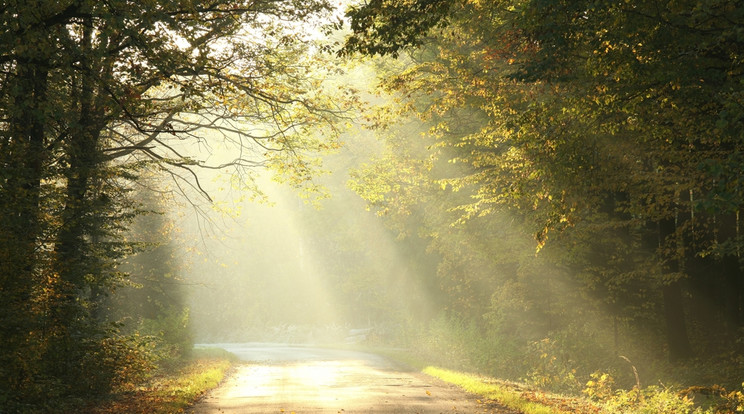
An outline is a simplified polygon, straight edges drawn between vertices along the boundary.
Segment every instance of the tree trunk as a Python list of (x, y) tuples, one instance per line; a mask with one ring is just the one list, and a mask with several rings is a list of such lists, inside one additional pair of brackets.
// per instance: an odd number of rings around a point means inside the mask
[(666, 325), (666, 335), (670, 361), (675, 362), (682, 361), (688, 359), (693, 355), (688, 336), (684, 310), (684, 305), (681, 286), (679, 280), (663, 285), (662, 290), (664, 302), (664, 313)]
[[(662, 282), (662, 292), (664, 304), (664, 317), (666, 328), (666, 335), (670, 361), (676, 362), (688, 359), (693, 355), (689, 339), (685, 315), (685, 310), (680, 277), (676, 276), (670, 280)], [(676, 224), (673, 218), (661, 220), (658, 224), (659, 246), (663, 245), (668, 238), (675, 237)], [(679, 275), (682, 268), (683, 257), (679, 253), (675, 253), (669, 263), (668, 271), (672, 274)]]
[[(723, 304), (726, 317), (726, 321), (736, 328), (744, 326), (744, 320), (743, 316), (744, 306), (742, 302), (744, 293), (744, 286), (741, 263), (741, 255), (738, 249), (734, 252), (730, 252), (720, 258), (723, 275)], [(720, 242), (725, 242), (733, 240), (737, 243), (740, 236), (739, 225), (739, 217), (738, 212), (724, 215), (721, 219), (718, 228), (718, 238)]]
[(0, 351), (0, 382), (11, 389), (19, 389), (33, 375), (34, 343), (31, 339), (38, 326), (32, 299), (34, 284), (38, 277), (38, 253), (40, 235), (42, 230), (40, 211), (41, 183), (44, 177), (45, 142), (45, 110), (48, 82), (48, 70), (32, 63), (18, 63), (12, 83), (17, 87), (12, 107), (8, 108), (9, 118), (7, 125), (9, 134), (3, 145), (2, 163), (3, 173), (0, 179), (0, 259)]
[(96, 115), (93, 68), (90, 59), (92, 26), (89, 20), (83, 30), (81, 41), (82, 56), (79, 77), (79, 88), (72, 89), (72, 98), (76, 100), (78, 115), (65, 146), (68, 164), (65, 173), (67, 186), (59, 231), (55, 245), (55, 269), (59, 276), (57, 299), (52, 305), (52, 323), (55, 329), (54, 346), (50, 359), (55, 362), (52, 373), (61, 377), (74, 375), (81, 349), (79, 340), (90, 337), (89, 333), (80, 335), (81, 331), (90, 329), (96, 323), (88, 312), (85, 302), (90, 284), (87, 275), (97, 276), (98, 269), (92, 266), (91, 238), (98, 223), (92, 217), (92, 205), (91, 194), (99, 166), (98, 143), (102, 127)]

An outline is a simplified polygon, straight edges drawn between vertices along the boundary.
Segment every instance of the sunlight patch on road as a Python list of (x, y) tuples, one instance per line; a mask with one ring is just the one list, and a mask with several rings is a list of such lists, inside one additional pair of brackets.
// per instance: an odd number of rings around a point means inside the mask
[[(245, 399), (251, 399), (257, 402), (288, 398), (299, 398), (305, 401), (311, 401), (320, 406), (331, 402), (353, 398), (360, 392), (362, 379), (349, 381), (355, 370), (355, 366), (364, 365), (355, 361), (316, 361), (308, 363), (290, 363), (275, 365), (251, 365), (242, 370), (235, 383), (240, 385), (229, 390), (227, 394), (230, 398)], [(293, 395), (286, 394), (290, 390), (295, 390)]]
[(341, 374), (342, 368), (339, 362), (333, 361), (335, 362), (321, 362), (310, 365), (297, 365), (291, 370), (293, 379), (302, 383), (314, 384), (320, 387), (328, 387), (336, 385)]
[(249, 370), (241, 372), (237, 378), (237, 383), (241, 386), (236, 386), (231, 389), (227, 395), (231, 398), (238, 398), (267, 397), (274, 395), (276, 391), (273, 383), (273, 379), (280, 375), (281, 368), (276, 366), (268, 366), (258, 365), (256, 366), (251, 366)]

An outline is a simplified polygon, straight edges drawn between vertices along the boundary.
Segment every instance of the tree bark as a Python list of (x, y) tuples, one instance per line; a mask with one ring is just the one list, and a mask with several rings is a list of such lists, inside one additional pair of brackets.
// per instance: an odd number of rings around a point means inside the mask
[(55, 329), (53, 352), (48, 358), (55, 362), (54, 374), (63, 377), (75, 373), (76, 359), (80, 354), (80, 339), (88, 335), (74, 335), (79, 331), (88, 329), (97, 322), (89, 314), (85, 302), (87, 290), (91, 287), (86, 275), (96, 278), (99, 270), (95, 268), (90, 245), (94, 229), (101, 224), (91, 217), (92, 205), (91, 194), (99, 167), (98, 142), (103, 127), (96, 113), (94, 64), (91, 60), (92, 51), (91, 44), (92, 22), (86, 21), (81, 38), (81, 69), (78, 75), (79, 87), (72, 90), (72, 98), (76, 100), (77, 121), (72, 124), (70, 135), (65, 144), (67, 157), (65, 202), (60, 217), (60, 226), (55, 245), (55, 269), (59, 276), (55, 302), (51, 304), (52, 312), (51, 322)]

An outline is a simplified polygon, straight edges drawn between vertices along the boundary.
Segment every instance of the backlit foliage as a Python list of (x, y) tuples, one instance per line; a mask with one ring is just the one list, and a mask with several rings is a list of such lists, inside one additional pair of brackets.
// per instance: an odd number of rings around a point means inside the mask
[[(145, 168), (171, 178), (170, 189), (197, 198), (211, 198), (200, 178), (199, 169), (225, 169), (253, 188), (251, 169), (269, 164), (294, 185), (304, 187), (318, 166), (312, 153), (335, 148), (336, 121), (355, 97), (343, 91), (333, 98), (323, 89), (330, 72), (312, 39), (311, 28), (333, 7), (325, 0), (310, 1), (160, 0), (64, 1), (36, 0), (4, 3), (0, 8), (0, 205), (0, 383), (0, 405), (11, 411), (53, 410), (58, 399), (93, 391), (104, 392), (118, 383), (117, 370), (127, 368), (130, 347), (111, 345), (119, 327), (106, 324), (105, 297), (128, 278), (116, 266), (134, 247), (121, 237), (137, 212), (128, 194)], [(229, 147), (230, 156), (222, 161), (208, 158), (215, 148)], [(86, 355), (99, 355), (112, 363), (99, 366), (87, 362)]]
[[(472, 343), (495, 334), (526, 349), (547, 339), (584, 370), (575, 377), (587, 378), (591, 367), (610, 366), (623, 370), (618, 351), (649, 361), (725, 360), (740, 368), (744, 297), (741, 257), (740, 211), (744, 200), (740, 187), (742, 139), (742, 45), (738, 36), (744, 26), (744, 8), (732, 1), (631, 2), (521, 1), (448, 1), (425, 10), (418, 2), (373, 1), (349, 12), (352, 30), (342, 52), (400, 56), (380, 78), (381, 92), (397, 100), (370, 124), (379, 129), (392, 155), (356, 172), (358, 192), (400, 232), (422, 235), (441, 256), (438, 280), (450, 301), (447, 311), (481, 326)], [(432, 165), (420, 195), (405, 198), (395, 191), (393, 172), (419, 161)], [(416, 138), (388, 121), (390, 113), (419, 118), (425, 127), (424, 140), (429, 149), (411, 158), (395, 146)], [(399, 8), (426, 14), (406, 25), (390, 14)], [(553, 360), (547, 358), (536, 381), (552, 378)], [(422, 209), (431, 213), (426, 219), (409, 220), (409, 213)], [(664, 389), (648, 390), (664, 401)], [(739, 381), (726, 372), (726, 381)], [(573, 373), (571, 363), (561, 370)], [(483, 314), (492, 325), (482, 324)]]

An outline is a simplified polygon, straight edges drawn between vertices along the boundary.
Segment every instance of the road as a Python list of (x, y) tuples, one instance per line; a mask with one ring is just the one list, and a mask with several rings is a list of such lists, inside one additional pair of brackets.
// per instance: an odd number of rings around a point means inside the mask
[(362, 352), (295, 345), (249, 343), (245, 344), (216, 344), (237, 355), (244, 361), (222, 385), (204, 397), (189, 413), (193, 414), (282, 413), (458, 413), (509, 413), (491, 404), (480, 404), (476, 397), (429, 376), (404, 369), (377, 355)]

